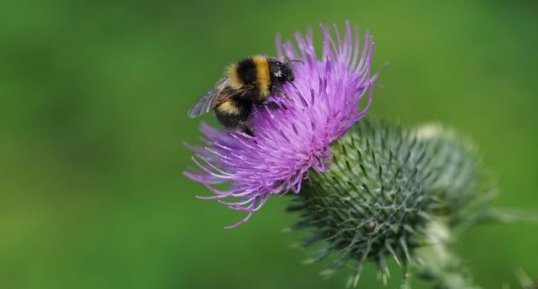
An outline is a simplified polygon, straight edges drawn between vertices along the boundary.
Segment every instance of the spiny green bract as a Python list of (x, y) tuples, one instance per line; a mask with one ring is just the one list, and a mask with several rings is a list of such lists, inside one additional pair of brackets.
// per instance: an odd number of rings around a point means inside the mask
[(365, 262), (372, 261), (378, 264), (380, 276), (385, 280), (389, 275), (386, 258), (392, 256), (398, 264), (405, 266), (414, 260), (413, 250), (428, 242), (428, 224), (441, 218), (452, 228), (468, 223), (476, 218), (480, 211), (476, 209), (483, 191), (478, 163), (472, 147), (458, 138), (454, 133), (433, 125), (406, 130), (394, 125), (377, 122), (361, 121), (350, 130), (345, 137), (333, 144), (333, 163), (326, 173), (312, 173), (294, 203), (289, 209), (300, 213), (300, 220), (293, 229), (311, 228), (312, 235), (301, 244), (307, 246), (322, 240), (325, 246), (309, 261), (314, 262), (332, 256), (330, 266), (322, 273), (329, 275), (342, 266), (352, 264), (353, 272), (349, 285), (356, 285)]

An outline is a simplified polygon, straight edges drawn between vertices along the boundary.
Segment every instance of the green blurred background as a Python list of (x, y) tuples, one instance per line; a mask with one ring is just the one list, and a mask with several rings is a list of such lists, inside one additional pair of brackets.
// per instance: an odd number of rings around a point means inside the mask
[[(291, 247), (300, 235), (282, 231), (298, 218), (283, 212), (287, 198), (274, 198), (244, 226), (228, 232), (222, 228), (243, 217), (215, 202), (195, 200), (195, 195), (208, 193), (203, 187), (186, 179), (181, 172), (191, 166), (190, 154), (182, 142), (198, 143), (200, 119), (190, 120), (186, 112), (199, 95), (214, 84), (226, 64), (254, 53), (274, 54), (274, 34), (280, 31), (286, 39), (296, 30), (305, 31), (321, 22), (343, 24), (346, 19), (373, 32), (377, 46), (373, 71), (383, 69), (371, 114), (413, 125), (435, 120), (456, 128), (479, 144), (488, 166), (497, 176), (502, 195), (494, 202), (498, 206), (538, 211), (538, 97), (538, 6), (536, 1), (487, 0), (435, 1), (260, 1), (131, 1), (7, 0), (0, 3), (0, 288), (234, 288), (344, 288), (346, 272), (324, 282), (318, 275), (323, 265), (301, 265), (308, 253)], [(514, 269), (521, 268), (538, 278), (538, 225), (522, 223), (508, 226), (494, 225), (469, 230), (457, 247), (479, 284), (487, 288), (500, 288), (504, 282), (515, 286)], [(361, 288), (380, 288), (371, 266), (361, 281)], [(395, 275), (388, 288), (397, 288), (399, 273)], [(213, 122), (211, 115), (202, 119)]]

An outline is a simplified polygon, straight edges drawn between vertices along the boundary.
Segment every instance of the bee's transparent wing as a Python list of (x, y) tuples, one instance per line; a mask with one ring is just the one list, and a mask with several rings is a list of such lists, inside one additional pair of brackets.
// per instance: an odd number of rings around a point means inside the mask
[(214, 108), (218, 101), (220, 95), (223, 90), (226, 86), (226, 80), (227, 79), (223, 78), (209, 91), (200, 98), (189, 111), (189, 116), (192, 118), (199, 116), (208, 112), (213, 108)]

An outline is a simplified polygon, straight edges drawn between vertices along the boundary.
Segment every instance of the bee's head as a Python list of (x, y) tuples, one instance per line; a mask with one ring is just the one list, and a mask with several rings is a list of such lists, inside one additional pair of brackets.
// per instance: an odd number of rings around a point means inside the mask
[(271, 76), (274, 82), (283, 83), (290, 82), (294, 81), (294, 74), (289, 61), (283, 62), (279, 61), (275, 61), (271, 66)]

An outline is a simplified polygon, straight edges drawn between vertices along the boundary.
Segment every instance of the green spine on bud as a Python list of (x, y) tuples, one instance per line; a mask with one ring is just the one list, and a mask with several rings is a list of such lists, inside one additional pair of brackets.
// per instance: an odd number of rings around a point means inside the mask
[(333, 144), (333, 161), (328, 171), (323, 173), (312, 172), (289, 211), (299, 211), (300, 220), (293, 229), (309, 228), (313, 234), (301, 244), (305, 247), (322, 240), (324, 247), (308, 262), (316, 262), (331, 256), (332, 261), (323, 274), (330, 275), (342, 266), (352, 263), (353, 272), (348, 285), (357, 285), (364, 264), (369, 260), (378, 264), (380, 277), (385, 281), (389, 276), (387, 258), (391, 257), (406, 269), (409, 264), (416, 264), (415, 249), (426, 246), (431, 238), (427, 236), (432, 223), (442, 218), (450, 229), (465, 227), (479, 219), (483, 206), (484, 187), (473, 147), (462, 141), (452, 132), (444, 130), (439, 126), (430, 125), (413, 129), (403, 129), (398, 126), (379, 122), (371, 122), (363, 120), (355, 125), (343, 138)]

